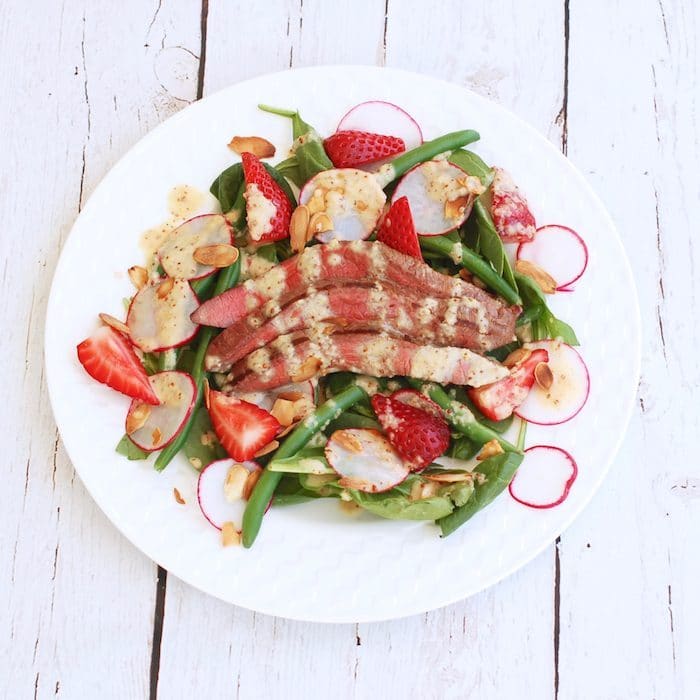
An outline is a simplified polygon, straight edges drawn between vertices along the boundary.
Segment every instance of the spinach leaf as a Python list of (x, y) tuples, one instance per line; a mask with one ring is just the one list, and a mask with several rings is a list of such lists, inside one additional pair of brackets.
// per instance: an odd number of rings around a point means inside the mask
[(465, 436), (460, 436), (453, 440), (447, 454), (449, 457), (465, 461), (473, 458), (478, 453), (482, 446), (477, 442)]
[(219, 201), (222, 212), (227, 213), (232, 209), (239, 192), (244, 185), (244, 180), (242, 164), (237, 162), (227, 168), (219, 174), (210, 187), (210, 192)]
[(322, 494), (317, 491), (307, 489), (296, 475), (284, 475), (275, 490), (273, 502), (273, 506), (280, 506), (293, 505), (309, 501), (309, 500), (322, 497)]
[(142, 363), (146, 371), (149, 376), (156, 373), (160, 371), (159, 364), (159, 353), (142, 353)]
[(303, 187), (304, 181), (301, 176), (298, 161), (295, 155), (279, 163), (275, 166), (279, 174), (283, 176), (295, 184), (299, 188)]
[(130, 440), (127, 435), (124, 435), (117, 445), (115, 449), (117, 453), (124, 456), (131, 461), (136, 461), (145, 460), (149, 457), (150, 453), (143, 451)]
[(208, 412), (204, 406), (199, 406), (193, 417), (191, 427), (183, 446), (182, 450), (190, 463), (195, 469), (200, 470), (205, 466), (216, 460), (225, 458), (227, 454), (215, 435)]
[(466, 149), (459, 149), (452, 152), (448, 160), (469, 174), (478, 177), (484, 186), (488, 188), (493, 180), (494, 176), (493, 169), (484, 162), (477, 154), (470, 150)]

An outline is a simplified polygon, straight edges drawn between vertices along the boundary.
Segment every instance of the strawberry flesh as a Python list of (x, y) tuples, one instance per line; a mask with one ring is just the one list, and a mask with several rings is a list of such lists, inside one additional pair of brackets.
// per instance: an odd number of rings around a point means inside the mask
[(292, 210), (291, 203), (282, 189), (266, 170), (262, 162), (253, 154), (245, 152), (241, 155), (246, 189), (246, 199), (250, 224), (253, 218), (250, 214), (251, 200), (256, 195), (261, 196), (275, 207), (275, 212), (267, 222), (260, 222), (260, 227), (265, 227), (269, 222), (270, 230), (255, 238), (253, 242), (260, 244), (266, 243), (286, 238), (289, 234), (289, 226)]
[(503, 241), (507, 243), (516, 242), (520, 243), (533, 240), (536, 232), (535, 219), (528, 206), (527, 201), (506, 171), (500, 168), (494, 168), (495, 174), (491, 192), (492, 196), (491, 213), (496, 230)]
[(404, 196), (393, 202), (388, 212), (383, 219), (377, 234), (377, 240), (400, 252), (418, 259), (423, 260), (410, 208), (408, 198)]
[(472, 388), (468, 390), (468, 396), (484, 416), (492, 420), (498, 421), (509, 417), (517, 407), (524, 402), (535, 381), (535, 370), (538, 364), (548, 361), (549, 357), (547, 351), (543, 349), (535, 349), (526, 359), (512, 367), (509, 375), (498, 381), (478, 388)]
[(387, 436), (388, 440), (410, 467), (411, 471), (417, 471), (423, 469), (446, 451), (449, 445), (450, 435), (449, 428), (445, 421), (425, 411), (390, 397), (377, 394), (370, 399), (372, 406)]
[(132, 346), (125, 336), (108, 326), (103, 326), (76, 347), (79, 361), (91, 377), (119, 392), (152, 405), (158, 405), (159, 401), (152, 388), (145, 370), (139, 358), (134, 351)]
[(352, 130), (337, 132), (324, 140), (324, 149), (336, 168), (347, 168), (374, 163), (388, 157), (394, 156), (405, 151), (405, 144), (402, 138), (392, 136)]
[(232, 458), (238, 461), (246, 461), (252, 459), (259, 450), (270, 443), (278, 433), (281, 427), (279, 422), (268, 412), (254, 404), (231, 397), (217, 391), (209, 390), (207, 405), (214, 430), (223, 447)]

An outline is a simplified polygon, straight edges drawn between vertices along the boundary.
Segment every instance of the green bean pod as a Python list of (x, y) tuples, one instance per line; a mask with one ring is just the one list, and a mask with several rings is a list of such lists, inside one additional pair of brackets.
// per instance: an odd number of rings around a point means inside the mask
[[(347, 388), (320, 406), (293, 430), (274, 454), (273, 459), (284, 459), (294, 455), (305, 446), (314, 435), (325, 428), (333, 419), (359, 401), (368, 398), (367, 394), (360, 386), (354, 385)], [(259, 532), (264, 514), (284, 473), (264, 470), (247, 503), (242, 521), (242, 543), (247, 548), (252, 546)]]

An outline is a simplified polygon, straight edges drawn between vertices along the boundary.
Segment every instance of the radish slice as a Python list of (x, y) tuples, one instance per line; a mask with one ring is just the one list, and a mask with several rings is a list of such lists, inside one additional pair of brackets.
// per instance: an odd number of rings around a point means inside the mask
[(239, 399), (254, 404), (267, 411), (271, 410), (277, 398), (281, 395), (293, 393), (300, 393), (313, 404), (315, 404), (315, 387), (311, 380), (302, 382), (287, 384), (268, 391), (263, 391), (239, 393), (232, 393)]
[(166, 274), (171, 277), (191, 280), (203, 278), (213, 273), (217, 268), (196, 262), (193, 256), (197, 249), (206, 246), (231, 244), (233, 239), (233, 230), (224, 216), (215, 214), (197, 216), (186, 221), (175, 229), (169, 236), (166, 242), (158, 251), (161, 264)]
[(386, 197), (379, 183), (372, 174), (358, 169), (345, 168), (324, 171), (317, 174), (306, 183), (300, 193), (299, 202), (308, 206), (313, 216), (317, 212), (325, 212), (332, 221), (333, 229), (316, 234), (316, 238), (325, 243), (331, 240), (359, 240), (366, 239), (374, 229), (383, 210)]
[(581, 356), (573, 347), (557, 340), (546, 340), (527, 344), (523, 347), (532, 350), (539, 348), (545, 349), (549, 356), (548, 364), (554, 379), (551, 387), (547, 391), (535, 383), (522, 404), (515, 409), (514, 413), (528, 422), (541, 425), (556, 425), (567, 421), (575, 417), (585, 405), (590, 389), (590, 381), (587, 368)]
[(169, 444), (180, 431), (189, 417), (194, 405), (196, 396), (196, 387), (191, 375), (178, 371), (165, 371), (150, 376), (149, 381), (160, 403), (156, 406), (150, 406), (137, 399), (133, 400), (129, 408), (126, 421), (126, 431), (132, 442), (144, 451), (149, 452), (161, 449)]
[(399, 401), (413, 407), (424, 411), (438, 418), (444, 418), (442, 410), (434, 401), (418, 390), (406, 388), (398, 390), (391, 395), (391, 398)]
[(566, 289), (580, 278), (586, 269), (588, 262), (588, 249), (580, 235), (570, 228), (559, 225), (547, 225), (537, 229), (535, 237), (532, 241), (520, 244), (517, 249), (516, 258), (534, 263), (548, 272), (557, 282), (557, 291), (571, 291)]
[(525, 457), (509, 486), (509, 492), (516, 501), (531, 508), (542, 509), (551, 508), (560, 504), (565, 500), (577, 476), (578, 469), (575, 461), (571, 455), (561, 448), (545, 445), (536, 445), (525, 450)]
[(246, 502), (242, 497), (232, 501), (227, 499), (225, 488), (226, 479), (230, 469), (237, 465), (244, 468), (250, 473), (261, 471), (260, 465), (253, 461), (237, 462), (233, 459), (227, 458), (212, 462), (201, 471), (198, 478), (197, 495), (199, 505), (205, 518), (217, 529), (221, 530), (225, 522), (233, 522), (240, 529)]
[(126, 321), (133, 343), (145, 352), (157, 352), (180, 346), (189, 342), (197, 332), (198, 326), (191, 321), (190, 316), (199, 306), (199, 300), (187, 281), (182, 279), (167, 278), (154, 281), (143, 287), (134, 297), (130, 305)]
[(434, 160), (422, 163), (409, 170), (400, 181), (393, 194), (392, 203), (405, 195), (408, 199), (416, 230), (419, 235), (428, 236), (441, 235), (459, 227), (469, 215), (475, 196), (484, 191), (479, 179), (467, 174), (464, 170), (445, 160)]
[(408, 150), (415, 148), (423, 142), (422, 132), (417, 122), (402, 108), (392, 103), (384, 101), (369, 101), (358, 104), (347, 112), (342, 118), (336, 131), (356, 130), (402, 138)]
[(370, 493), (382, 492), (390, 489), (403, 481), (409, 475), (409, 468), (382, 433), (372, 429), (346, 429), (335, 431), (330, 437), (325, 447), (325, 455), (328, 462), (341, 478), (339, 482), (342, 486)]

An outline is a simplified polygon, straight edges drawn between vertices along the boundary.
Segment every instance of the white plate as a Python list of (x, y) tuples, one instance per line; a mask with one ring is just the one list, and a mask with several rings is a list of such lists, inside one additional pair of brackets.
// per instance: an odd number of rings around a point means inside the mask
[[(505, 109), (453, 84), (406, 72), (365, 67), (321, 67), (271, 74), (233, 86), (184, 109), (145, 137), (105, 177), (76, 221), (57, 268), (49, 300), (46, 333), (46, 364), (51, 401), (64, 444), (83, 482), (108, 517), (144, 553), (181, 579), (221, 599), (258, 611), (296, 619), (332, 622), (369, 621), (399, 617), (439, 607), (485, 589), (525, 564), (553, 541), (590, 500), (615, 457), (627, 425), (637, 384), (640, 357), (639, 312), (633, 280), (621, 242), (605, 209), (578, 172), (549, 142)], [(562, 222), (582, 234), (590, 249), (589, 267), (573, 294), (559, 294), (550, 302), (556, 314), (575, 325), (591, 375), (592, 391), (585, 409), (572, 421), (559, 427), (530, 427), (527, 444), (551, 443), (569, 450), (578, 461), (579, 475), (565, 504), (542, 512), (521, 506), (506, 493), (457, 532), (443, 541), (432, 524), (387, 521), (366, 516), (349, 520), (333, 501), (270, 510), (254, 549), (221, 548), (219, 534), (200, 516), (195, 497), (196, 475), (183, 458), (158, 475), (147, 462), (128, 462), (113, 451), (122, 434), (128, 400), (91, 380), (76, 361), (75, 345), (94, 330), (98, 311), (121, 315), (121, 299), (133, 293), (124, 270), (140, 261), (139, 233), (165, 218), (166, 193), (173, 185), (187, 183), (206, 190), (214, 177), (234, 159), (225, 145), (234, 134), (257, 134), (274, 141), (282, 158), (290, 144), (290, 122), (255, 109), (259, 102), (295, 108), (322, 133), (330, 133), (350, 106), (373, 97), (399, 103), (418, 120), (427, 139), (455, 129), (476, 128), (483, 138), (475, 148), (490, 162), (507, 167), (526, 191), (539, 224)], [(172, 496), (176, 485), (188, 503), (180, 507)]]

